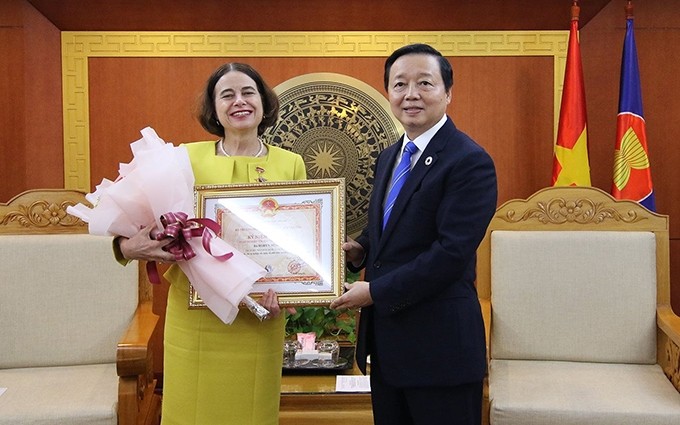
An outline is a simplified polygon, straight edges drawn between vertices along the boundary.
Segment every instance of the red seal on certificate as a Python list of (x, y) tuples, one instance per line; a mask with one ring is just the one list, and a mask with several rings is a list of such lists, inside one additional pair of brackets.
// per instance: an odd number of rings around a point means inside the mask
[(297, 274), (301, 271), (302, 267), (302, 265), (299, 261), (295, 260), (292, 260), (288, 265), (288, 272), (291, 274)]
[(279, 206), (278, 202), (272, 198), (266, 198), (261, 200), (260, 205), (260, 211), (263, 216), (271, 216), (276, 214), (276, 210), (278, 210)]

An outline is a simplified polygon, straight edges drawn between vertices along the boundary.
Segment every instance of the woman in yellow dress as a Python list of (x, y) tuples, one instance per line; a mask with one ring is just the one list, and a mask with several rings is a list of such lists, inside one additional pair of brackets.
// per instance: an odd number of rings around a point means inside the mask
[[(227, 425), (278, 425), (284, 320), (275, 293), (271, 290), (263, 295), (259, 302), (271, 312), (270, 318), (262, 321), (248, 311), (242, 311), (231, 325), (226, 325), (208, 309), (188, 310), (189, 280), (175, 263), (164, 276), (170, 283), (164, 335), (164, 373), (162, 415), (162, 425)], [(186, 144), (195, 177), (195, 185), (297, 180), (306, 179), (305, 164), (299, 155), (264, 143), (261, 136), (266, 128), (273, 125), (278, 117), (279, 102), (277, 96), (252, 67), (241, 63), (228, 63), (215, 70), (207, 81), (202, 98), (199, 120), (206, 130), (220, 138), (215, 141), (194, 142)], [(173, 256), (162, 249), (168, 242), (150, 239), (155, 226), (149, 226), (130, 239), (119, 238), (119, 255), (125, 258), (173, 262)]]

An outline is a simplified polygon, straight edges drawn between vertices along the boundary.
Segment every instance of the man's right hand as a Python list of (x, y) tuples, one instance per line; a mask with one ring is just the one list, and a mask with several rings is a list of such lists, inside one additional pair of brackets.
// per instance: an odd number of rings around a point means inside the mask
[(354, 266), (358, 268), (364, 260), (365, 255), (365, 251), (362, 245), (352, 239), (348, 237), (346, 242), (342, 244), (341, 248), (346, 252), (346, 261), (351, 262)]

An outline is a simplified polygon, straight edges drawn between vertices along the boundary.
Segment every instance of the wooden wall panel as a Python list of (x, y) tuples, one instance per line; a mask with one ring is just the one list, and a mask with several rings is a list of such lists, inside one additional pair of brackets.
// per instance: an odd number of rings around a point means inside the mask
[(488, 150), (496, 163), (499, 191), (499, 205), (509, 199), (528, 196), (535, 191), (550, 184), (552, 169), (553, 139), (553, 71), (552, 58), (542, 57), (489, 57), (473, 58), (460, 57), (451, 59), (454, 67), (454, 85), (452, 105), (449, 109), (449, 113), (460, 128)]
[(2, 99), (0, 106), (0, 200), (5, 201), (28, 188), (63, 188), (63, 154), (60, 59), (60, 32), (31, 6), (21, 0), (12, 0), (0, 3), (0, 88)]
[(22, 92), (24, 63), (21, 0), (10, 0), (0, 3), (0, 65), (0, 93), (3, 97), (0, 108), (0, 202), (5, 201), (17, 193), (15, 187), (22, 187), (24, 178), (25, 158), (23, 151), (24, 131), (23, 121), (24, 111), (24, 100)]
[(24, 125), (23, 68), (22, 29), (15, 27), (2, 27), (0, 31), (0, 73), (0, 89), (3, 99), (0, 103), (0, 169), (2, 173), (0, 177), (0, 201), (6, 201), (18, 193), (17, 188), (24, 187), (26, 158), (24, 152)]
[(63, 188), (63, 147), (61, 83), (60, 31), (32, 6), (24, 4), (24, 34), (23, 39), (25, 56), (24, 81), (25, 112), (24, 116), (26, 169), (25, 188)]
[(5, 0), (0, 3), (0, 28), (21, 27), (22, 19), (22, 7), (25, 1), (21, 0)]

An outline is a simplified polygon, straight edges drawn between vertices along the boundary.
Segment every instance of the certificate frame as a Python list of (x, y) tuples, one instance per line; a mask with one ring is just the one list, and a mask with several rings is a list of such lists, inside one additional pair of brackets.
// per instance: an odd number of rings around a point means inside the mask
[[(250, 295), (255, 299), (271, 288), (277, 292), (280, 306), (327, 305), (342, 294), (345, 277), (345, 252), (340, 248), (345, 239), (345, 178), (330, 178), (313, 180), (194, 186), (194, 200), (196, 217), (213, 219), (220, 227), (220, 237), (267, 270), (267, 275), (255, 282)], [(189, 308), (206, 308), (205, 304), (191, 284), (189, 290)]]

